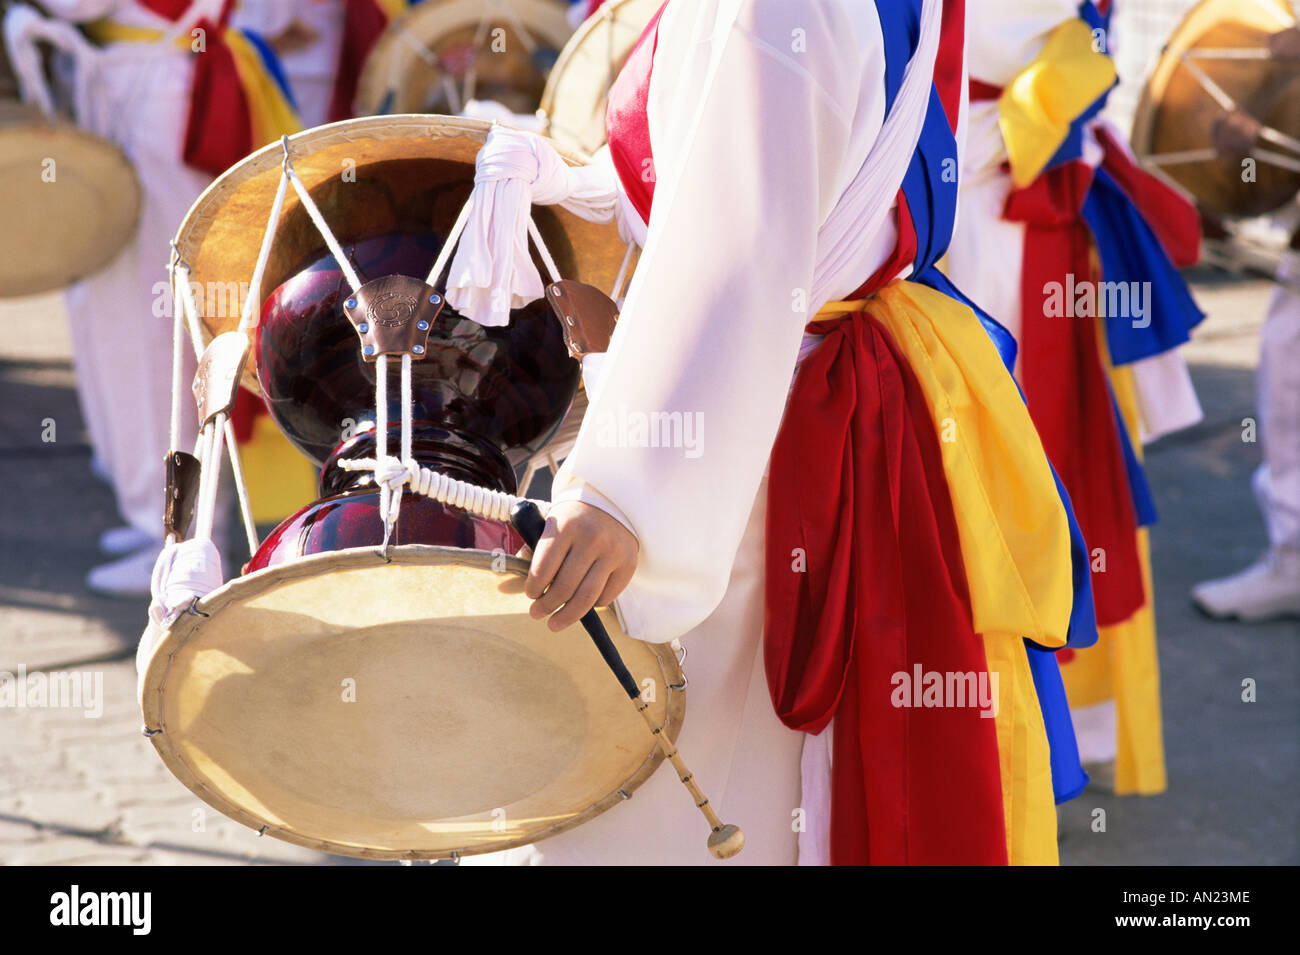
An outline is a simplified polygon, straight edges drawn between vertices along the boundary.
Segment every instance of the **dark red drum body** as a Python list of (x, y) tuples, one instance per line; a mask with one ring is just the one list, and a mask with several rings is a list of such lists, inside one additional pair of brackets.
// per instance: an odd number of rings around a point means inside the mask
[[(301, 451), (322, 466), (320, 499), (289, 518), (270, 534), (246, 569), (253, 571), (312, 554), (381, 544), (384, 530), (378, 514), (378, 493), (368, 472), (342, 469), (340, 461), (375, 457), (375, 364), (363, 362), (357, 336), (341, 309), (351, 290), (332, 255), (313, 260), (265, 299), (255, 347), (259, 383), (274, 422)], [(506, 327), (484, 327), (445, 305), (430, 333), (426, 358), (412, 362), (413, 456), (420, 464), (484, 487), (515, 493), (516, 471), (555, 431), (573, 399), (581, 368), (567, 353), (561, 328), (543, 299), (514, 312)], [(514, 554), (523, 545), (511, 526), (407, 493), (390, 544), (434, 544)], [(394, 274), (425, 278), (451, 226), (450, 219), (431, 232), (387, 231), (344, 248), (363, 281)], [(400, 440), (399, 360), (389, 362), (388, 453), (396, 455)]]

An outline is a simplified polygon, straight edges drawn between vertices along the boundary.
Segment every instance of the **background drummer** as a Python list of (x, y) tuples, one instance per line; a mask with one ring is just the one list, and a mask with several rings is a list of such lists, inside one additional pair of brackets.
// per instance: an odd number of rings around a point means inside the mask
[[(163, 458), (167, 450), (172, 326), (166, 269), (169, 240), (188, 209), (214, 175), (257, 145), (259, 130), (293, 131), (298, 123), (282, 91), (267, 83), (236, 88), (234, 57), (265, 70), (270, 48), (255, 49), (252, 38), (226, 30), (235, 6), (232, 0), (44, 0), (42, 6), (53, 19), (79, 25), (96, 45), (71, 47), (83, 109), (76, 122), (120, 147), (134, 167), (143, 190), (138, 232), (109, 268), (69, 289), (66, 297), (79, 397), (93, 452), (93, 468), (112, 485), (122, 525), (103, 533), (99, 546), (113, 560), (92, 570), (85, 581), (91, 590), (113, 596), (147, 596), (152, 568), (162, 543)], [(33, 7), (17, 5), (5, 16), (8, 42), (27, 42), (41, 18)], [(213, 116), (242, 109), (249, 119), (248, 137), (228, 135), (229, 126), (212, 124)], [(203, 52), (213, 70), (199, 70), (193, 30), (203, 30)], [(188, 414), (183, 419), (182, 447), (191, 446), (195, 425)], [(257, 26), (258, 8), (240, 11), (242, 27)], [(207, 104), (209, 112), (191, 108), (194, 103)]]
[[(1295, 230), (1283, 259), (1260, 336), (1260, 352), (1256, 388), (1263, 461), (1255, 472), (1252, 483), (1267, 529), (1269, 545), (1262, 558), (1236, 574), (1200, 583), (1192, 591), (1193, 604), (1212, 617), (1258, 621), (1286, 615), (1300, 615), (1300, 229)], [(1245, 158), (1257, 143), (1262, 124), (1243, 111), (1225, 114), (1216, 127), (1216, 146), (1224, 156)], [(1273, 34), (1268, 45), (1273, 58), (1300, 65), (1300, 29), (1292, 28)]]

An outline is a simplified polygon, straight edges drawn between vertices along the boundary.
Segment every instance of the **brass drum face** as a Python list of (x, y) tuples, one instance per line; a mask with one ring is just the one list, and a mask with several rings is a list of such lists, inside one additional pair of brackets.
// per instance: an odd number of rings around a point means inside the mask
[(559, 0), (426, 0), (394, 20), (368, 57), (359, 80), (355, 107), (358, 115), (429, 112), (459, 113), (469, 99), (495, 100), (516, 113), (530, 114), (536, 110), (549, 72), (560, 49), (573, 32), (567, 18), (567, 5)]
[[(1190, 52), (1266, 48), (1269, 35), (1296, 24), (1289, 8), (1282, 0), (1205, 0), (1192, 9), (1171, 38), (1143, 92), (1134, 120), (1132, 144), (1138, 158), (1158, 169), (1192, 195), (1203, 206), (1221, 217), (1248, 217), (1269, 213), (1292, 199), (1300, 188), (1300, 175), (1259, 159), (1255, 164), (1255, 181), (1244, 181), (1241, 158), (1201, 158), (1196, 155), (1213, 148), (1213, 129), (1224, 111), (1182, 58)], [(1244, 110), (1260, 121), (1292, 137), (1300, 137), (1300, 70), (1293, 64), (1257, 58), (1205, 57), (1193, 61)], [(1159, 157), (1182, 152), (1194, 158), (1183, 162), (1159, 162)]]
[(640, 36), (664, 0), (615, 0), (606, 4), (583, 23), (562, 51), (548, 80), (540, 106), (546, 122), (545, 132), (561, 146), (586, 155), (594, 154), (606, 141), (605, 119), (608, 93)]
[[(526, 596), (501, 592), (502, 582), (526, 576), (525, 562), (481, 551), (425, 546), (392, 548), (388, 564), (370, 548), (310, 557), (234, 580), (199, 602), (200, 615), (183, 614), (154, 651), (141, 683), (144, 720), (155, 746), (170, 770), (203, 801), (245, 825), (295, 844), (348, 856), (378, 859), (429, 859), (494, 851), (527, 844), (578, 825), (626, 799), (663, 759), (646, 725), (579, 626), (555, 635), (528, 615)], [(628, 639), (607, 610), (601, 617), (635, 678), (654, 692), (649, 711), (671, 740), (676, 738), (685, 711), (681, 672), (669, 647)]]
[(65, 122), (45, 120), (39, 109), (0, 99), (0, 222), (5, 223), (0, 243), (0, 297), (30, 295), (62, 288), (106, 268), (131, 240), (137, 230), (142, 191), (128, 158), (112, 143)]

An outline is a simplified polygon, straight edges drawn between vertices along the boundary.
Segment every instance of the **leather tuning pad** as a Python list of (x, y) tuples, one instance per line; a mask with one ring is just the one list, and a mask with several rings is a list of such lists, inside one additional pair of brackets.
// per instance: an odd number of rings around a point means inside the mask
[(408, 354), (417, 360), (426, 357), (429, 333), (443, 306), (445, 300), (438, 292), (421, 280), (406, 275), (390, 275), (367, 282), (345, 301), (343, 311), (357, 332), (361, 342), (363, 361), (374, 362), (381, 355)]

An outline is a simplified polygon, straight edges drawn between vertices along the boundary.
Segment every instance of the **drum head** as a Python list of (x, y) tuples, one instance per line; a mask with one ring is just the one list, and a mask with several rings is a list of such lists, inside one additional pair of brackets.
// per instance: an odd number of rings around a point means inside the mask
[(584, 22), (561, 52), (548, 80), (540, 106), (547, 123), (545, 130), (559, 145), (590, 156), (606, 142), (605, 118), (608, 93), (640, 36), (664, 0), (615, 0), (606, 4)]
[[(192, 792), (229, 817), (276, 838), (323, 851), (373, 859), (426, 859), (494, 851), (529, 843), (579, 825), (628, 797), (663, 759), (650, 732), (580, 626), (555, 634), (528, 616), (526, 596), (501, 593), (502, 582), (527, 575), (523, 560), (446, 547), (393, 547), (388, 564), (371, 549), (356, 549), (309, 558), (233, 580), (197, 604), (203, 615), (183, 614), (156, 647), (142, 681), (143, 718), (166, 765)], [(623, 636), (611, 612), (600, 614), (636, 680), (654, 691), (649, 711), (675, 740), (685, 711), (681, 672), (670, 648)]]
[[(472, 190), (476, 156), (492, 125), (484, 120), (419, 114), (369, 117), (316, 127), (288, 138), (295, 169), (339, 241), (345, 245), (387, 231), (428, 229), (429, 193), (454, 206), (453, 217)], [(176, 245), (190, 268), (190, 284), (208, 296), (200, 318), (207, 339), (238, 327), (244, 293), (263, 297), (327, 250), (292, 188), (288, 193), (260, 291), (248, 289), (280, 180), (283, 151), (279, 143), (260, 149), (225, 172), (193, 204), (177, 232)], [(614, 224), (589, 222), (559, 206), (536, 206), (532, 212), (563, 276), (603, 288), (612, 287), (626, 250)], [(241, 384), (259, 395), (253, 350)], [(582, 161), (566, 152), (573, 165)]]
[[(1254, 181), (1244, 180), (1240, 158), (1207, 158), (1200, 154), (1213, 149), (1213, 127), (1224, 111), (1183, 60), (1189, 52), (1266, 48), (1269, 35), (1295, 25), (1295, 19), (1284, 0), (1204, 0), (1189, 12), (1169, 41), (1145, 87), (1134, 118), (1132, 145), (1136, 156), (1190, 193), (1200, 204), (1220, 216), (1255, 216), (1271, 212), (1292, 199), (1300, 188), (1300, 174), (1257, 160)], [(1300, 137), (1300, 71), (1295, 65), (1266, 59), (1205, 57), (1194, 60), (1201, 70), (1250, 115), (1292, 137)], [(1187, 161), (1160, 161), (1177, 154), (1187, 154)]]
[(0, 297), (30, 295), (61, 288), (107, 267), (135, 234), (141, 201), (140, 186), (127, 157), (108, 141), (66, 123), (45, 121), (40, 111), (11, 102), (0, 102), (0, 220), (5, 224), (0, 243)]
[(516, 113), (532, 113), (538, 105), (550, 67), (573, 31), (567, 19), (567, 4), (554, 0), (427, 0), (398, 17), (380, 38), (362, 69), (355, 105), (357, 114), (439, 112), (460, 112), (469, 98), (495, 100)]

